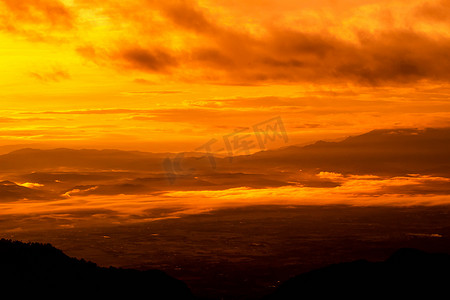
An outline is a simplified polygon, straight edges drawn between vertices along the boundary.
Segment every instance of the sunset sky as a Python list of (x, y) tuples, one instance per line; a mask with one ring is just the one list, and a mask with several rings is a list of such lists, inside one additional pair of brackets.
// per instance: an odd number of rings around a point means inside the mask
[(384, 259), (400, 248), (412, 248), (439, 253), (450, 253), (450, 0), (57, 0), (0, 0), (0, 239), (50, 243), (68, 255), (105, 266), (162, 271), (196, 288), (200, 299), (261, 299), (291, 277), (331, 263)]
[[(0, 238), (51, 243), (72, 256), (94, 261), (105, 266), (149, 266), (207, 283), (209, 278), (222, 285), (227, 278), (241, 285), (251, 283), (250, 277), (263, 278), (265, 273), (284, 274), (276, 268), (319, 255), (322, 262), (350, 248), (359, 254), (360, 245), (399, 247), (398, 238), (423, 245), (435, 245), (431, 240), (449, 244), (450, 154), (450, 0), (425, 1), (329, 0), (305, 1), (281, 0), (0, 0)], [(192, 266), (212, 272), (214, 276), (188, 272)], [(263, 288), (276, 286), (287, 277), (261, 283)], [(255, 274), (243, 279), (240, 269)], [(264, 271), (269, 260), (275, 267)], [(204, 299), (234, 299), (226, 297)]]
[(291, 144), (302, 144), (321, 139), (334, 139), (382, 128), (449, 126), (450, 64), (450, 1), (355, 1), (232, 0), (164, 1), (140, 0), (121, 1), (109, 0), (0, 0), (0, 153), (28, 145), (38, 148), (113, 148), (154, 152), (169, 151), (192, 151), (212, 138), (219, 138), (237, 129), (244, 129), (271, 118), (282, 116)]

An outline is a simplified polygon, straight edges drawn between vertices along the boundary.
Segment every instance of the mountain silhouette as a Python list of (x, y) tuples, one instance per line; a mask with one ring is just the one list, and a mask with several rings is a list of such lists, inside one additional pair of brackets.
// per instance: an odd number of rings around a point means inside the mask
[(42, 296), (63, 299), (69, 299), (75, 297), (106, 299), (110, 297), (116, 299), (194, 299), (189, 289), (183, 282), (173, 278), (161, 271), (157, 270), (140, 271), (131, 269), (109, 268), (100, 267), (93, 263), (69, 257), (49, 244), (29, 243), (0, 239), (0, 286), (2, 290), (15, 291), (17, 295), (26, 293), (35, 297)]
[(264, 300), (311, 299), (410, 299), (420, 297), (424, 299), (448, 299), (450, 295), (450, 290), (448, 285), (450, 281), (450, 255), (444, 254), (430, 254), (414, 249), (400, 249), (384, 262), (370, 262), (365, 260), (336, 264), (302, 274), (295, 277), (280, 285), (276, 291)]
[[(94, 263), (69, 257), (60, 250), (48, 244), (30, 243), (0, 239), (0, 287), (5, 291), (15, 291), (18, 295), (43, 296), (57, 299), (80, 297), (91, 299), (97, 298), (130, 299), (196, 299), (184, 283), (158, 270), (141, 271), (129, 269), (99, 267)], [(264, 300), (313, 299), (373, 299), (392, 298), (405, 299), (414, 298), (420, 295), (427, 299), (447, 299), (450, 295), (448, 284), (450, 280), (450, 254), (432, 254), (413, 249), (404, 248), (397, 251), (384, 262), (371, 262), (364, 260), (335, 264), (299, 275), (281, 284), (275, 292), (265, 297)]]
[[(374, 130), (367, 133), (347, 138), (339, 142), (329, 142), (319, 141), (313, 144), (305, 146), (293, 146), (234, 157), (231, 164), (229, 158), (215, 156), (216, 170), (237, 172), (242, 171), (261, 173), (270, 171), (271, 174), (277, 170), (330, 171), (353, 174), (369, 174), (394, 175), (415, 173), (449, 175), (450, 165), (450, 128), (435, 128), (419, 129), (408, 128), (404, 129), (390, 129)], [(17, 150), (0, 156), (0, 163), (2, 170), (17, 172), (21, 171), (30, 172), (50, 170), (114, 170), (168, 172), (163, 166), (164, 160), (169, 156), (174, 157), (174, 153), (152, 153), (135, 151), (83, 149), (79, 150), (61, 148), (48, 150), (28, 149)], [(186, 172), (212, 172), (210, 158), (204, 153), (185, 153), (180, 162)]]
[(403, 175), (412, 173), (449, 175), (450, 165), (450, 128), (430, 128), (421, 130), (408, 128), (409, 129), (392, 129), (374, 130), (364, 134), (347, 138), (338, 142), (331, 142), (319, 141), (313, 144), (301, 147), (293, 146), (267, 151), (258, 152), (252, 155), (237, 157), (233, 163), (241, 168), (251, 169), (266, 168), (287, 170), (320, 171), (332, 171), (347, 174)]

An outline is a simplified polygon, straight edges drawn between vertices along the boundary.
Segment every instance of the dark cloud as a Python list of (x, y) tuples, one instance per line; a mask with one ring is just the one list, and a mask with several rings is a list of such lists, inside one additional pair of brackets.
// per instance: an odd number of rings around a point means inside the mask
[(185, 29), (190, 30), (201, 33), (213, 33), (218, 32), (219, 28), (215, 26), (213, 22), (210, 21), (196, 4), (194, 1), (179, 0), (169, 1), (161, 5), (160, 3), (159, 5), (163, 14), (169, 18), (172, 22), (181, 27)]
[[(315, 31), (303, 29), (300, 25), (283, 25), (276, 22), (264, 22), (262, 16), (255, 16), (261, 34), (254, 34), (245, 27), (221, 22), (214, 12), (197, 1), (181, 0), (159, 1), (131, 1), (127, 6), (117, 1), (99, 1), (77, 0), (73, 6), (67, 7), (58, 0), (36, 0), (24, 1), (0, 0), (4, 10), (0, 15), (3, 30), (44, 38), (46, 34), (54, 29), (69, 29), (75, 27), (78, 10), (92, 10), (109, 18), (112, 27), (122, 32), (125, 27), (129, 33), (101, 43), (95, 40), (78, 41), (75, 45), (78, 54), (100, 65), (127, 71), (137, 71), (143, 73), (169, 75), (175, 80), (235, 85), (254, 85), (270, 83), (355, 83), (365, 85), (409, 84), (425, 80), (436, 82), (448, 82), (450, 78), (448, 70), (450, 66), (450, 38), (438, 32), (418, 30), (414, 26), (406, 27), (352, 28), (350, 35), (356, 35), (351, 39), (335, 34), (325, 28)], [(445, 0), (422, 4), (407, 12), (405, 16), (399, 16), (404, 24), (408, 20), (448, 22), (450, 2)], [(69, 77), (63, 71), (50, 74), (35, 71), (32, 76), (43, 81), (57, 81)], [(247, 9), (256, 5), (239, 5), (231, 2), (227, 4), (217, 4), (230, 13), (238, 7)], [(303, 6), (290, 3), (280, 4), (284, 9)], [(176, 47), (171, 46), (171, 37), (180, 37)], [(344, 22), (341, 16), (335, 15), (335, 23)], [(385, 14), (397, 16), (396, 12), (388, 10)], [(274, 6), (264, 2), (262, 9)], [(144, 78), (136, 82), (149, 83)], [(353, 2), (345, 5), (357, 7)]]
[(270, 37), (246, 48), (249, 52), (245, 55), (236, 54), (232, 51), (210, 50), (214, 55), (194, 55), (206, 68), (211, 67), (211, 73), (215, 69), (225, 72), (224, 79), (228, 81), (252, 82), (356, 82), (366, 85), (374, 85), (415, 82), (423, 79), (439, 81), (448, 81), (450, 77), (447, 71), (450, 66), (450, 57), (447, 50), (450, 46), (450, 38), (434, 38), (422, 33), (403, 31), (378, 32), (374, 33), (360, 32), (358, 42), (351, 42), (342, 40), (327, 34), (308, 34), (298, 31), (277, 29), (271, 33)]
[(129, 67), (151, 72), (165, 72), (169, 67), (173, 67), (177, 65), (177, 60), (171, 54), (166, 51), (160, 49), (156, 49), (148, 50), (140, 48), (134, 48), (132, 49), (126, 49), (120, 53), (125, 64)]
[[(433, 36), (427, 33), (399, 29), (381, 30), (370, 32), (362, 29), (357, 32), (357, 39), (353, 41), (345, 40), (326, 32), (313, 33), (302, 32), (299, 28), (266, 27), (267, 34), (257, 38), (244, 31), (223, 27), (210, 21), (197, 7), (187, 6), (184, 2), (178, 6), (173, 4), (160, 8), (170, 21), (183, 30), (193, 32), (204, 39), (203, 45), (198, 44), (188, 45), (180, 51), (163, 50), (152, 47), (138, 46), (119, 50), (118, 65), (125, 69), (134, 69), (151, 73), (168, 72), (175, 76), (180, 69), (196, 70), (196, 77), (182, 78), (186, 80), (196, 80), (232, 84), (255, 84), (267, 82), (313, 82), (317, 83), (344, 82), (354, 82), (365, 85), (399, 84), (415, 82), (422, 80), (449, 81), (450, 57), (447, 50), (450, 46), (450, 38), (442, 36)], [(94, 48), (83, 52), (86, 57), (93, 56), (99, 51)]]

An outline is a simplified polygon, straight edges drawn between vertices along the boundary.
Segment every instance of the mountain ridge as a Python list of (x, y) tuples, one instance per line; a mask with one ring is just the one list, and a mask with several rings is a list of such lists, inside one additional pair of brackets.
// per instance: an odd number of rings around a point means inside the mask
[[(197, 299), (183, 282), (173, 278), (158, 270), (140, 271), (129, 269), (99, 267), (95, 263), (70, 257), (50, 244), (26, 243), (4, 239), (0, 239), (0, 287), (7, 289), (17, 288), (32, 296), (44, 295), (50, 298), (56, 298), (62, 295), (88, 297), (122, 296), (131, 299), (141, 299), (143, 295), (153, 299)], [(439, 296), (450, 295), (447, 285), (450, 279), (450, 255), (443, 253), (429, 253), (416, 249), (402, 247), (383, 261), (371, 262), (363, 259), (329, 265), (300, 274), (280, 284), (274, 292), (264, 297), (262, 300), (313, 299), (331, 297), (344, 297), (348, 299), (373, 299), (389, 295), (405, 298), (417, 295)]]
[(281, 284), (275, 292), (263, 299), (266, 300), (311, 299), (343, 298), (348, 299), (380, 299), (388, 297), (397, 297), (403, 299), (411, 299), (421, 295), (428, 299), (444, 299), (449, 297), (448, 283), (450, 279), (450, 255), (442, 253), (427, 253), (416, 249), (402, 248), (393, 253), (389, 258), (381, 262), (370, 262), (366, 260), (359, 260), (331, 265), (298, 275)]
[(165, 298), (176, 299), (195, 299), (188, 288), (183, 282), (173, 278), (158, 270), (136, 271), (138, 270), (116, 268), (112, 267), (106, 268), (98, 266), (94, 263), (69, 257), (60, 250), (48, 244), (30, 243), (1, 239), (0, 244), (0, 286), (4, 289), (18, 288), (22, 291), (29, 292), (35, 297), (39, 295), (54, 297), (64, 295), (68, 297), (81, 296), (90, 298), (95, 296), (102, 297), (109, 296), (113, 297), (122, 296), (132, 299), (137, 299), (145, 295), (151, 298), (161, 299)]

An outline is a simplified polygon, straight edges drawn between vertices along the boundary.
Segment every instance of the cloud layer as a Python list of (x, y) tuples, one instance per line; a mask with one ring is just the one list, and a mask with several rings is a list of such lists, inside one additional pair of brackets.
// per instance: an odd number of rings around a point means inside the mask
[(100, 1), (90, 0), (61, 1), (37, 0), (22, 2), (2, 0), (3, 12), (0, 16), (4, 23), (3, 30), (12, 33), (42, 40), (55, 35), (69, 43), (80, 56), (101, 66), (133, 74), (137, 73), (184, 82), (194, 81), (211, 83), (248, 85), (270, 83), (284, 84), (303, 83), (351, 83), (359, 85), (379, 85), (408, 84), (421, 81), (448, 82), (450, 62), (448, 51), (450, 45), (448, 10), (448, 0), (423, 3), (419, 1), (397, 1), (389, 3), (382, 1), (345, 1), (334, 6), (327, 1), (313, 6), (285, 0), (274, 5), (271, 1), (251, 2), (242, 5), (235, 1), (195, 0), (177, 0), (163, 1), (139, 0), (128, 1), (127, 5), (115, 0)]

